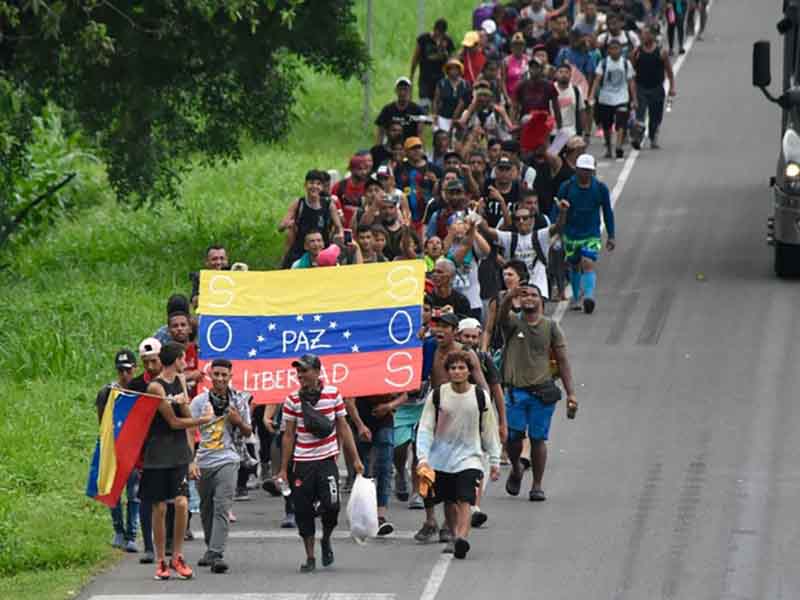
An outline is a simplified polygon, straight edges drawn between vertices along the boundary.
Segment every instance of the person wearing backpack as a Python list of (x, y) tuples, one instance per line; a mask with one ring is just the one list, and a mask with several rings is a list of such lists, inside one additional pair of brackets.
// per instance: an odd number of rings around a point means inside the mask
[[(507, 387), (506, 406), (509, 433), (506, 447), (512, 468), (506, 483), (506, 492), (512, 496), (519, 496), (524, 469), (520, 459), (525, 435), (530, 439), (530, 461), (533, 477), (529, 501), (540, 502), (546, 499), (542, 486), (547, 457), (547, 439), (556, 404), (561, 399), (561, 389), (555, 384), (551, 371), (551, 353), (555, 355), (562, 381), (567, 394), (568, 408), (572, 411), (578, 410), (570, 364), (567, 358), (565, 337), (558, 323), (543, 316), (543, 297), (540, 289), (534, 284), (526, 282), (505, 296), (499, 308), (499, 322), (506, 340), (503, 355), (503, 380)], [(514, 301), (519, 301), (522, 313), (519, 317), (511, 311)]]
[(637, 110), (638, 105), (634, 79), (635, 73), (632, 63), (623, 55), (621, 43), (616, 39), (611, 39), (609, 43), (608, 55), (601, 61), (596, 70), (596, 74), (589, 95), (589, 103), (593, 102), (597, 97), (598, 109), (598, 117), (603, 130), (606, 149), (605, 158), (613, 158), (612, 126), (616, 132), (616, 156), (619, 160), (624, 157), (624, 145), (630, 110)]
[(628, 57), (641, 43), (640, 39), (636, 32), (625, 29), (625, 18), (623, 14), (616, 12), (611, 12), (607, 17), (607, 31), (600, 34), (597, 38), (597, 46), (601, 51), (601, 53), (604, 58), (608, 55), (612, 41), (617, 41), (620, 45), (623, 56)]
[(473, 369), (473, 361), (467, 351), (459, 350), (448, 354), (443, 364), (450, 381), (434, 388), (426, 399), (417, 434), (418, 473), (434, 471), (435, 477), (428, 498), (437, 503), (444, 502), (446, 519), (454, 538), (453, 552), (456, 559), (464, 559), (470, 548), (468, 538), (471, 522), (471, 508), (476, 498), (476, 490), (484, 476), (483, 454), (489, 454), (489, 475), (493, 482), (498, 480), (501, 448), (495, 412), (489, 408), (485, 390), (468, 382)]

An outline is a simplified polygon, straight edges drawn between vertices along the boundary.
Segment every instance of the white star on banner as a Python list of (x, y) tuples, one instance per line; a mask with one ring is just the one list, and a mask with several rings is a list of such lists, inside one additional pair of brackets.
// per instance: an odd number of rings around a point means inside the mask
[(253, 348), (248, 352), (248, 356), (251, 357), (251, 358), (256, 356), (257, 354), (257, 350), (254, 348)]
[(121, 428), (123, 424), (123, 421), (119, 421), (117, 424), (117, 428)]
[(359, 351), (359, 346), (357, 345), (353, 345), (351, 349), (353, 351), (351, 352), (358, 353)]
[(351, 336), (352, 335), (350, 331), (348, 330), (342, 334), (345, 339), (349, 339)]
[(262, 343), (265, 341), (265, 337), (263, 335), (259, 335), (257, 338), (257, 342)]
[(338, 327), (338, 323), (335, 321), (331, 321), (329, 324), (329, 328), (331, 329), (335, 329)]
[(268, 326), (268, 331), (274, 331), (276, 328), (276, 324), (274, 323), (270, 323)]
[(315, 322), (320, 322), (321, 320), (321, 315), (315, 315), (313, 318)]
[(303, 315), (297, 315), (296, 320), (296, 321), (301, 322), (304, 320)]

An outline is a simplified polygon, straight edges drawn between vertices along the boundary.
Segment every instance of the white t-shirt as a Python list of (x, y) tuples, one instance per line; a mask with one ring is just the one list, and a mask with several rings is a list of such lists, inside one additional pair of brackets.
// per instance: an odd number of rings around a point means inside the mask
[(618, 60), (613, 60), (610, 56), (600, 61), (595, 73), (603, 77), (600, 84), (598, 99), (600, 104), (611, 106), (617, 106), (627, 104), (630, 99), (629, 95), (628, 82), (634, 78), (635, 72), (632, 64), (626, 59), (621, 56)]
[(567, 88), (562, 90), (557, 84), (556, 87), (558, 94), (558, 99), (562, 120), (562, 130), (566, 132), (571, 136), (575, 136), (577, 132), (576, 123), (577, 125), (577, 113), (578, 109), (577, 102), (577, 95), (573, 85), (569, 84)]
[(531, 282), (538, 286), (545, 298), (549, 298), (549, 291), (546, 267), (537, 257), (533, 244), (532, 235), (537, 234), (545, 260), (547, 258), (552, 241), (549, 231), (549, 226), (527, 235), (518, 235), (517, 245), (514, 256), (510, 256), (512, 241), (512, 232), (506, 231), (497, 231), (498, 241), (503, 248), (504, 257), (509, 260), (515, 258), (525, 263), (528, 269)]
[(608, 43), (612, 40), (616, 40), (621, 44), (623, 51), (623, 56), (627, 57), (629, 53), (641, 44), (639, 36), (634, 31), (627, 31), (623, 30), (616, 36), (611, 35), (608, 31), (600, 34), (597, 38), (597, 46), (605, 55)]

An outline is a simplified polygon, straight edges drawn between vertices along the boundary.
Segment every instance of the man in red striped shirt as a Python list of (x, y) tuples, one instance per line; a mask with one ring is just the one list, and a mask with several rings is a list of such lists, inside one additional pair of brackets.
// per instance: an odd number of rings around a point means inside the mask
[[(320, 515), (323, 527), (323, 535), (321, 540), (322, 566), (328, 566), (335, 561), (330, 537), (337, 523), (340, 506), (338, 484), (339, 473), (336, 461), (340, 441), (357, 474), (363, 474), (364, 468), (359, 458), (349, 425), (346, 420), (346, 407), (337, 388), (323, 383), (320, 378), (321, 362), (317, 355), (307, 354), (292, 363), (301, 386), (299, 391), (288, 396), (283, 405), (282, 414), (285, 427), (282, 444), (282, 463), (277, 478), (287, 482), (289, 460), (293, 459), (293, 474), (290, 482), (298, 529), (306, 550), (306, 561), (300, 568), (301, 572), (308, 573), (315, 571), (315, 513)], [(316, 512), (314, 505), (317, 501), (320, 507)]]

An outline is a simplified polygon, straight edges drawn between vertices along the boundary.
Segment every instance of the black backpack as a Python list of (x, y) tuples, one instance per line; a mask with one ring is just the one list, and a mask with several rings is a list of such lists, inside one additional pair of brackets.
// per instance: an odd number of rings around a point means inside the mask
[[(483, 388), (476, 384), (475, 387), (474, 385), (479, 411), (479, 430), (482, 435), (483, 432), (483, 415), (488, 410), (487, 405), (486, 396)], [(441, 401), (441, 386), (437, 386), (433, 391), (433, 403), (435, 410), (435, 421), (434, 430), (438, 424)]]
[[(533, 268), (535, 268), (537, 262), (541, 262), (547, 269), (548, 264), (539, 240), (538, 237), (538, 230), (534, 230), (531, 234), (533, 247), (536, 255), (536, 259), (533, 264), (530, 270), (530, 277), (533, 273)], [(512, 232), (511, 242), (509, 255), (509, 259), (513, 260), (517, 249), (519, 238), (519, 234), (516, 232)]]

